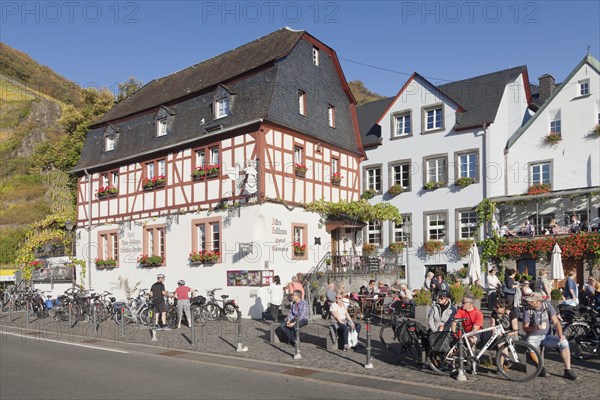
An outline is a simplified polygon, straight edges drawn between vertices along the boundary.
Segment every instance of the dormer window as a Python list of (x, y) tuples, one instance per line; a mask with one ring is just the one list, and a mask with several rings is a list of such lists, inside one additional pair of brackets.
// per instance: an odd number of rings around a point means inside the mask
[(313, 59), (313, 63), (315, 66), (319, 66), (319, 49), (315, 47), (313, 47), (312, 52)]
[(157, 137), (159, 137), (167, 135), (167, 118), (164, 118), (157, 120)]
[(113, 135), (110, 135), (105, 137), (104, 147), (104, 151), (110, 151), (114, 150), (115, 146), (115, 139)]
[(229, 97), (225, 97), (221, 99), (216, 101), (216, 112), (215, 117), (216, 119), (225, 117), (229, 115)]

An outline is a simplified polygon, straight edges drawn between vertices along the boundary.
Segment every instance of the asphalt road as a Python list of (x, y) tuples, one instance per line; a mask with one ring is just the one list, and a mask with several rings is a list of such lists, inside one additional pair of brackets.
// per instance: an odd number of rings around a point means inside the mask
[[(112, 351), (91, 345), (38, 341), (31, 337), (24, 338), (3, 333), (0, 342), (0, 396), (1, 400), (16, 399), (211, 399), (353, 399), (379, 399), (391, 396), (389, 392), (320, 381), (299, 377), (217, 365), (212, 365), (208, 363), (136, 352), (117, 350)], [(394, 398), (415, 398), (410, 396), (402, 397), (395, 393)]]

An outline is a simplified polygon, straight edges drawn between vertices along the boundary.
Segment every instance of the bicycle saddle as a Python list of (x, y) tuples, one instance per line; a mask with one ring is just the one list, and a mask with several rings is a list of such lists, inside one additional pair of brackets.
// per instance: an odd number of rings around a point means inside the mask
[(221, 298), (225, 300), (226, 299), (230, 296), (226, 295), (221, 295)]

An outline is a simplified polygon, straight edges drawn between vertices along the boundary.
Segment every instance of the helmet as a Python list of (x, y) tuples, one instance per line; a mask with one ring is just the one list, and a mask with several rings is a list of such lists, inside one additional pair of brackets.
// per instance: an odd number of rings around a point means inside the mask
[(440, 297), (451, 298), (451, 295), (449, 291), (445, 290), (442, 290), (438, 292), (437, 296), (438, 298)]
[(165, 275), (161, 273), (157, 275), (157, 279), (164, 278), (165, 278)]
[(185, 281), (184, 280), (180, 280), (176, 283), (181, 286), (181, 285), (185, 285)]

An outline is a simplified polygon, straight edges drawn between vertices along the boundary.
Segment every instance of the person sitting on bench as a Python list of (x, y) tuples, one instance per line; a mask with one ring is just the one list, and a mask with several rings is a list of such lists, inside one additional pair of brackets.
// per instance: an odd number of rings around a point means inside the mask
[(361, 324), (353, 322), (346, 308), (343, 303), (343, 292), (339, 292), (336, 296), (336, 302), (331, 305), (331, 312), (332, 324), (337, 330), (340, 339), (343, 340), (344, 351), (349, 351), (351, 347), (348, 340), (350, 330), (356, 330), (357, 333), (360, 333)]

